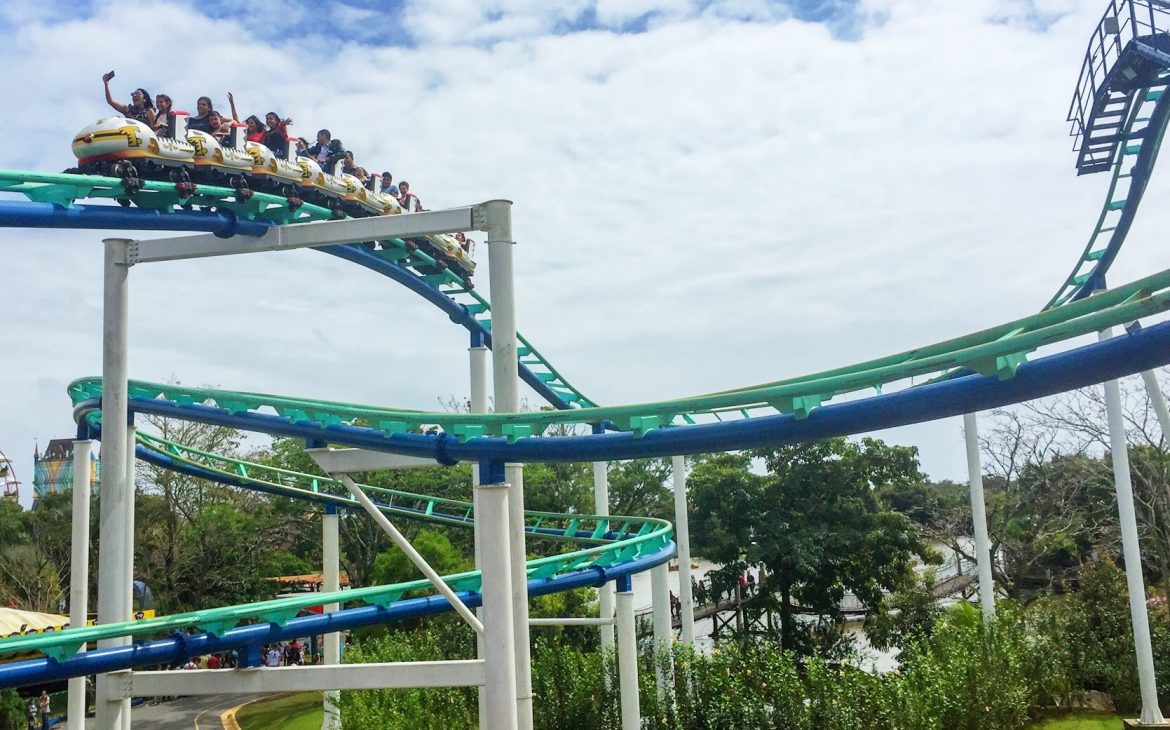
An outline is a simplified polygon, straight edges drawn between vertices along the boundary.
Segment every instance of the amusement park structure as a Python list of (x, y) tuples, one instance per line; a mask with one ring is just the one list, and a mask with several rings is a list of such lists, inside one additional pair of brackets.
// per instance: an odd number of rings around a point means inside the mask
[[(0, 640), (0, 655), (37, 651), (44, 657), (0, 664), (0, 687), (71, 679), (70, 728), (80, 728), (81, 677), (98, 674), (98, 728), (128, 727), (131, 696), (457, 685), (481, 687), (481, 727), (531, 727), (529, 596), (587, 586), (600, 588), (600, 616), (553, 620), (599, 626), (605, 646), (617, 645), (623, 727), (640, 728), (630, 575), (652, 570), (656, 642), (671, 642), (666, 561), (679, 556), (682, 642), (694, 641), (684, 455), (780, 444), (869, 431), (959, 415), (965, 417), (981, 600), (989, 621), (994, 611), (975, 414), (981, 410), (1104, 383), (1143, 707), (1142, 723), (1165, 725), (1158, 707), (1117, 378), (1142, 372), (1164, 432), (1170, 433), (1170, 414), (1150, 370), (1170, 362), (1170, 322), (1155, 319), (1170, 309), (1170, 269), (1106, 290), (1105, 279), (1139, 209), (1166, 128), (1170, 98), (1162, 96), (1170, 66), (1170, 8), (1160, 0), (1113, 0), (1093, 33), (1070, 110), (1079, 173), (1111, 172), (1112, 178), (1102, 211), (1071, 273), (1041, 312), (939, 343), (811, 375), (670, 401), (601, 407), (577, 390), (515, 327), (511, 202), (502, 200), (446, 210), (337, 220), (336, 209), (266, 193), (200, 184), (192, 191), (173, 182), (0, 170), (0, 191), (23, 194), (29, 201), (0, 201), (0, 226), (189, 232), (189, 236), (155, 239), (105, 239), (103, 377), (76, 380), (69, 389), (78, 430), (72, 458), (88, 465), (92, 439), (101, 438), (105, 463), (100, 504), (101, 534), (124, 536), (99, 545), (98, 624), (85, 627), (90, 480), (76, 477), (71, 628), (57, 633)], [(427, 412), (265, 394), (130, 381), (126, 367), (129, 276), (134, 267), (196, 257), (237, 255), (310, 247), (379, 274), (433, 303), (469, 335), (472, 413)], [(324, 511), (324, 592), (131, 622), (135, 459), (230, 485), (293, 497)], [(478, 633), (476, 660), (342, 666), (339, 631), (452, 610)], [(252, 464), (164, 440), (132, 426), (135, 414), (162, 416), (305, 440), (328, 479)], [(424, 579), (339, 592), (337, 511), (364, 510), (417, 565)], [(650, 456), (673, 457), (676, 522), (608, 514), (607, 461)], [(594, 462), (596, 515), (525, 512), (523, 495), (524, 462)], [(475, 501), (469, 503), (367, 487), (352, 480), (356, 472), (472, 463)], [(400, 520), (419, 520), (474, 529), (477, 570), (439, 577), (396, 528)], [(487, 232), (489, 300), (417, 242), (470, 230)], [(327, 666), (257, 670), (260, 647), (267, 642), (318, 634), (327, 635)], [(225, 649), (239, 650), (248, 668), (174, 673), (136, 670)], [(555, 408), (547, 411), (520, 412), (520, 380)], [(527, 561), (529, 539), (550, 540), (575, 548)], [(76, 203), (85, 197), (127, 201), (136, 207)], [(489, 351), (496, 412), (487, 412)], [(581, 426), (588, 433), (564, 436), (549, 426)], [(1057, 353), (1033, 358), (1037, 348), (1063, 344)], [(1071, 340), (1091, 333), (1100, 341), (1073, 347)], [(299, 615), (324, 603), (324, 614)]]
[(0, 452), (0, 489), (2, 489), (2, 495), (5, 500), (15, 502), (19, 502), (19, 489), (20, 483), (17, 478), (14, 465), (3, 452)]

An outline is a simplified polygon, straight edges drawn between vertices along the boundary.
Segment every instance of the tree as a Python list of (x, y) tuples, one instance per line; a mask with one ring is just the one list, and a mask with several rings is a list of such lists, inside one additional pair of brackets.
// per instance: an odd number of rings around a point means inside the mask
[(846, 592), (852, 592), (867, 609), (876, 610), (884, 596), (913, 578), (912, 557), (932, 557), (914, 525), (905, 515), (886, 509), (877, 496), (880, 489), (922, 481), (915, 448), (891, 446), (870, 437), (858, 443), (839, 438), (752, 453), (765, 463), (767, 474), (752, 474), (749, 455), (726, 454), (698, 463), (689, 479), (692, 491), (690, 518), (696, 551), (716, 561), (740, 566), (763, 565), (768, 573), (761, 589), (778, 599), (781, 646), (786, 649), (807, 652), (813, 638), (796, 618), (797, 608), (827, 617), (831, 625), (839, 626), (842, 619), (839, 605)]
[(31, 510), (22, 510), (18, 504), (10, 502), (0, 503), (0, 586), (6, 603), (13, 601), (26, 610), (56, 612), (60, 610), (69, 590), (71, 553), (71, 493), (48, 494)]
[[(431, 567), (440, 575), (447, 575), (473, 569), (473, 562), (457, 549), (443, 532), (432, 529), (422, 529), (415, 534), (411, 544)], [(393, 546), (377, 556), (371, 573), (371, 579), (374, 584), (385, 585), (407, 582), (422, 579), (423, 575), (402, 550)]]
[(665, 519), (673, 519), (673, 491), (667, 484), (672, 474), (671, 462), (667, 459), (657, 458), (616, 462), (611, 464), (609, 475), (611, 514), (632, 515)]

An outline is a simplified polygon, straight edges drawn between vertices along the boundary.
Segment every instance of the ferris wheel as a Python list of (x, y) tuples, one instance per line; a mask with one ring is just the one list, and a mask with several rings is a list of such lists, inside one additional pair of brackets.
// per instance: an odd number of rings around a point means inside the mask
[(17, 480), (13, 463), (7, 458), (3, 452), (0, 452), (0, 488), (3, 499), (11, 501), (18, 501), (19, 497), (19, 488), (20, 482)]

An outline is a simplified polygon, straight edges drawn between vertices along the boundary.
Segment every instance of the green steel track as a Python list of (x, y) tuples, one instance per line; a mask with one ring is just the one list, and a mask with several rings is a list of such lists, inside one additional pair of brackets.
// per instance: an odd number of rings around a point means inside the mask
[[(129, 397), (167, 400), (183, 405), (201, 404), (219, 407), (233, 414), (256, 412), (274, 413), (293, 422), (308, 421), (324, 426), (339, 424), (367, 426), (390, 436), (436, 426), (462, 440), (485, 436), (504, 436), (511, 440), (541, 435), (549, 426), (607, 423), (639, 435), (672, 424), (676, 417), (709, 414), (721, 419), (724, 414), (757, 411), (793, 413), (799, 418), (807, 416), (810, 410), (834, 397), (876, 391), (888, 385), (963, 368), (1010, 379), (1029, 351), (1170, 310), (1170, 271), (1164, 271), (1098, 295), (954, 339), (843, 368), (736, 390), (655, 403), (518, 413), (457, 413), (383, 408), (329, 401), (131, 381)], [(69, 392), (74, 404), (101, 397), (101, 378), (85, 378), (70, 384)]]
[[(0, 639), (0, 655), (37, 651), (60, 661), (68, 658), (88, 642), (130, 635), (151, 635), (193, 629), (218, 635), (239, 625), (256, 621), (282, 625), (307, 608), (335, 602), (347, 604), (361, 603), (386, 607), (408, 595), (435, 592), (431, 583), (425, 579), (410, 582), (286, 598), (236, 606), (202, 610), (139, 621), (121, 622), (49, 633)], [(577, 549), (528, 561), (527, 572), (531, 580), (628, 562), (658, 552), (670, 543), (674, 532), (669, 522), (651, 518), (573, 514), (528, 511), (525, 526), (531, 536), (578, 545)], [(193, 467), (237, 485), (298, 499), (330, 503), (354, 509), (361, 509), (340, 483), (328, 478), (248, 462), (189, 448), (148, 434), (139, 434), (137, 442), (149, 451), (161, 454), (180, 465)], [(473, 527), (473, 508), (471, 503), (364, 485), (360, 487), (390, 516), (466, 528)], [(454, 591), (481, 591), (481, 574), (476, 570), (443, 577)]]

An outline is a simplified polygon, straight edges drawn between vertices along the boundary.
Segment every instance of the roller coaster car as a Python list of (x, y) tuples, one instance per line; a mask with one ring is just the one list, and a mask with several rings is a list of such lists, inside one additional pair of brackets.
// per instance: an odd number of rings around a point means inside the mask
[(192, 177), (196, 182), (212, 185), (220, 185), (229, 184), (245, 197), (251, 197), (249, 179), (252, 172), (253, 158), (244, 148), (245, 125), (234, 124), (228, 144), (221, 144), (210, 134), (192, 129), (186, 132), (186, 138), (194, 150), (193, 160), (194, 170)]
[(72, 150), (78, 161), (78, 167), (70, 172), (123, 178), (128, 195), (134, 195), (141, 187), (141, 179), (164, 178), (193, 169), (195, 147), (183, 140), (158, 137), (145, 123), (120, 117), (107, 117), (99, 120), (81, 130), (73, 139)]
[[(222, 144), (208, 133), (187, 129), (188, 113), (176, 110), (169, 115), (169, 137), (160, 137), (144, 123), (120, 117), (108, 117), (91, 124), (76, 135), (71, 146), (79, 164), (71, 172), (121, 178), (127, 195), (119, 201), (129, 206), (129, 198), (141, 190), (143, 180), (174, 181), (182, 198), (193, 193), (197, 184), (234, 187), (238, 199), (248, 199), (254, 190), (284, 196), (294, 210), (305, 201), (331, 209), (337, 218), (404, 214), (401, 204), (391, 196), (366, 189), (353, 175), (325, 173), (316, 161), (308, 157), (280, 160), (264, 145), (245, 141), (246, 126), (233, 123), (231, 137)], [(436, 260), (436, 264), (419, 267), (420, 273), (435, 274), (450, 268), (469, 284), (476, 265), (470, 256), (452, 236), (438, 235), (408, 240), (409, 248), (422, 250)]]

